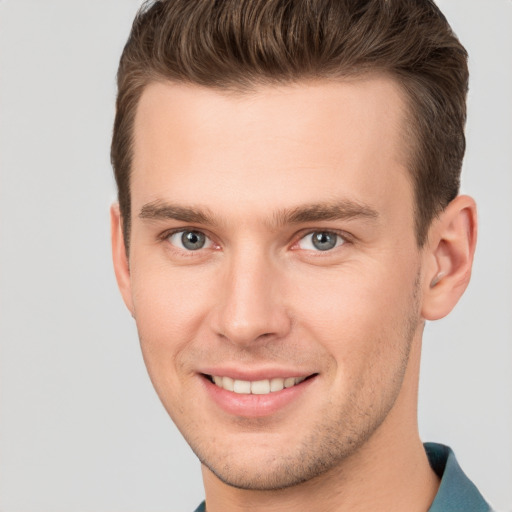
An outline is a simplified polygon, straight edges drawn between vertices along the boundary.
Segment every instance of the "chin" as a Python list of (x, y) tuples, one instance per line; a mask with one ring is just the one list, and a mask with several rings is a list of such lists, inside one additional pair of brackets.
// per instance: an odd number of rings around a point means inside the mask
[(328, 470), (320, 464), (318, 467), (310, 466), (305, 466), (301, 464), (293, 466), (281, 463), (278, 467), (266, 467), (265, 471), (262, 471), (263, 464), (257, 468), (253, 468), (233, 466), (225, 466), (220, 469), (213, 467), (202, 460), (203, 464), (222, 482), (232, 487), (245, 490), (264, 491), (273, 491), (293, 487), (313, 479)]
[(237, 449), (231, 445), (231, 450), (220, 453), (209, 450), (193, 449), (204, 466), (222, 482), (232, 487), (245, 490), (266, 491), (284, 489), (296, 486), (312, 480), (342, 465), (344, 460), (355, 452), (360, 445), (364, 443), (364, 436), (360, 436), (358, 440), (347, 438), (335, 438), (307, 439), (292, 451), (285, 451), (283, 446), (272, 446), (260, 447), (259, 453), (254, 447), (250, 450)]

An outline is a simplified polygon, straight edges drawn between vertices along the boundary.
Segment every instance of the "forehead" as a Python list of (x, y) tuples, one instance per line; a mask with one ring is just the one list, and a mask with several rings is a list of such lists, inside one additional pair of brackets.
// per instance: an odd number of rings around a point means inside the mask
[(405, 102), (400, 87), (388, 77), (373, 76), (351, 80), (308, 82), (277, 86), (262, 86), (246, 93), (235, 94), (197, 86), (169, 83), (152, 83), (143, 92), (137, 110), (134, 129), (133, 173), (131, 183), (134, 211), (146, 202), (169, 198), (187, 203), (218, 202), (229, 200), (230, 205), (260, 203), (263, 196), (269, 208), (291, 206), (295, 203), (337, 199), (340, 194), (355, 200), (371, 200), (379, 202), (379, 196), (402, 194), (410, 195), (409, 177), (405, 165), (403, 134), (405, 114)]

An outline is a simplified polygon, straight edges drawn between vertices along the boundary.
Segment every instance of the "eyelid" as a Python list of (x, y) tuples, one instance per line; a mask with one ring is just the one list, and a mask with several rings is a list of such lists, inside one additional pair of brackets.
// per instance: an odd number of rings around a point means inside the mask
[[(191, 226), (187, 227), (181, 227), (168, 230), (161, 233), (158, 237), (159, 241), (166, 242), (174, 249), (189, 254), (198, 253), (205, 249), (209, 249), (217, 245), (212, 238), (204, 229), (201, 229)], [(204, 235), (206, 239), (206, 246), (196, 250), (189, 250), (183, 247), (180, 247), (170, 242), (170, 237), (177, 234), (185, 232), (195, 232), (200, 233)]]
[[(165, 230), (160, 234), (158, 236), (159, 241), (167, 242), (174, 248), (190, 254), (195, 252), (199, 252), (203, 249), (216, 248), (220, 248), (220, 244), (216, 242), (213, 236), (209, 234), (207, 230), (193, 226), (180, 226), (182, 227)], [(331, 233), (336, 235), (341, 238), (342, 243), (329, 250), (324, 251), (318, 250), (313, 250), (310, 252), (324, 253), (328, 253), (347, 243), (351, 243), (354, 241), (355, 237), (345, 231), (332, 228), (308, 228), (301, 231), (293, 237), (294, 241), (292, 243), (290, 248), (295, 250), (300, 249), (298, 246), (299, 242), (308, 236), (318, 232)], [(206, 238), (208, 243), (208, 247), (204, 247), (195, 251), (180, 248), (175, 245), (170, 243), (168, 238), (176, 234), (185, 232), (187, 231), (198, 232), (203, 234)]]
[[(313, 252), (320, 254), (326, 254), (330, 253), (344, 245), (353, 241), (353, 237), (349, 234), (347, 232), (336, 229), (330, 228), (315, 228), (302, 231), (296, 235), (295, 240), (290, 248), (297, 250), (305, 250)], [(301, 249), (298, 244), (305, 238), (314, 234), (315, 233), (328, 233), (333, 234), (337, 236), (341, 239), (341, 242), (331, 249), (323, 251), (316, 249)]]

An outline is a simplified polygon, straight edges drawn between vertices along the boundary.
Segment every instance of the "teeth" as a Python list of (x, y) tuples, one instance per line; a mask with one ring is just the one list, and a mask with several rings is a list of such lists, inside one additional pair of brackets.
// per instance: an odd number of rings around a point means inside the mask
[(251, 386), (250, 384), (252, 394), (266, 394), (270, 393), (270, 381), (268, 380), (262, 380), (258, 381), (255, 381), (251, 382)]
[(275, 378), (270, 381), (270, 392), (282, 391), (281, 390), (285, 388), (284, 387), (284, 380), (281, 378)]
[(289, 378), (284, 379), (284, 387), (287, 388), (291, 387), (295, 385), (295, 378), (291, 377)]
[(234, 387), (233, 391), (236, 393), (243, 394), (250, 394), (251, 392), (251, 382), (248, 381), (236, 380), (234, 382)]
[(247, 381), (235, 379), (228, 377), (212, 376), (213, 380), (216, 385), (226, 390), (241, 394), (259, 394), (261, 395), (279, 391), (291, 387), (304, 381), (305, 377), (276, 378), (256, 381)]
[(222, 378), (222, 383), (223, 384), (220, 386), (229, 391), (234, 391), (234, 380), (228, 377), (220, 377), (221, 380)]

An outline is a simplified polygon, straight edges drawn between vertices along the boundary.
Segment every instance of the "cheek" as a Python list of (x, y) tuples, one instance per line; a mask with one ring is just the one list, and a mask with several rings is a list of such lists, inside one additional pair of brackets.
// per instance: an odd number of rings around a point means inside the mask
[(350, 267), (337, 269), (328, 276), (324, 275), (320, 279), (305, 274), (295, 279), (295, 313), (298, 323), (309, 332), (308, 336), (323, 344), (325, 349), (332, 355), (338, 367), (338, 372), (344, 375), (361, 373), (361, 368), (368, 367), (383, 359), (400, 359), (412, 336), (411, 321), (415, 314), (414, 294), (415, 268), (405, 269), (400, 276), (394, 276), (380, 266), (365, 266), (364, 271), (362, 267), (354, 265)]
[(369, 269), (359, 270), (355, 268), (339, 268), (326, 272), (320, 272), (316, 275), (299, 274), (293, 279), (294, 283), (293, 300), (299, 317), (308, 318), (311, 325), (323, 329), (326, 333), (349, 332), (360, 329), (368, 330), (373, 324), (378, 330), (385, 328), (387, 324), (393, 324), (392, 318), (401, 313), (406, 305), (403, 294), (408, 295), (410, 285), (404, 281), (393, 287), (391, 280), (382, 277), (382, 273)]
[(201, 327), (215, 297), (214, 286), (210, 273), (202, 271), (198, 268), (173, 268), (165, 264), (145, 264), (140, 262), (132, 267), (138, 270), (131, 275), (134, 307), (138, 331), (145, 360), (150, 372), (160, 371), (170, 375), (169, 366), (180, 365), (180, 355), (197, 336), (198, 331)]
[(156, 392), (168, 413), (179, 428), (188, 422), (187, 418), (193, 416), (189, 410), (191, 406), (184, 397), (193, 395), (197, 390), (193, 387), (195, 379), (188, 378), (196, 374), (190, 366), (190, 359), (187, 355), (196, 340), (200, 338), (199, 333), (209, 309), (211, 300), (215, 297), (211, 279), (195, 270), (173, 269), (165, 264), (141, 264), (133, 266), (138, 270), (131, 275), (135, 315), (142, 353), (148, 373)]

